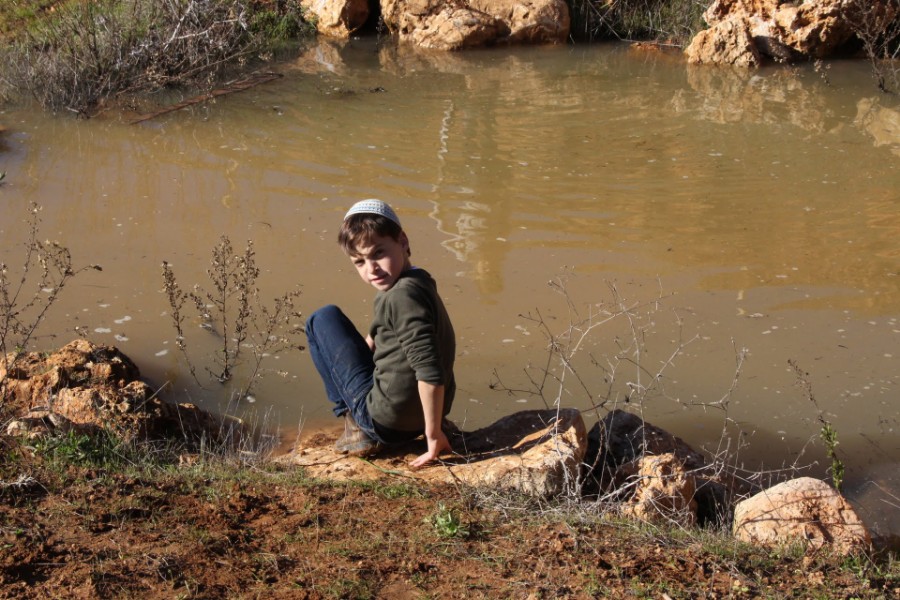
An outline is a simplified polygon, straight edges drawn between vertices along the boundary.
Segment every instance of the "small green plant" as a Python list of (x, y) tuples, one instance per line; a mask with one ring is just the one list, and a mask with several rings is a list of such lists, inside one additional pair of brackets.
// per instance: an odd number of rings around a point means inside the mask
[(60, 435), (48, 436), (40, 439), (35, 446), (36, 452), (49, 460), (50, 464), (54, 464), (60, 467), (65, 467), (69, 465), (103, 467), (115, 467), (121, 465), (126, 460), (121, 441), (112, 433), (104, 430), (92, 434), (71, 432)]
[(201, 327), (216, 337), (220, 345), (205, 369), (212, 378), (223, 384), (232, 381), (237, 364), (241, 363), (247, 350), (252, 355), (248, 372), (238, 394), (239, 399), (247, 396), (258, 378), (262, 376), (262, 364), (264, 359), (291, 349), (303, 349), (295, 340), (302, 334), (301, 316), (295, 307), (295, 300), (300, 294), (299, 290), (290, 291), (275, 299), (271, 306), (262, 303), (256, 283), (260, 272), (256, 264), (252, 240), (248, 242), (243, 254), (236, 254), (228, 237), (223, 236), (213, 250), (210, 268), (206, 271), (212, 288), (206, 289), (196, 284), (189, 293), (181, 289), (171, 265), (164, 260), (162, 267), (164, 289), (171, 309), (170, 315), (176, 334), (176, 345), (184, 357), (191, 374), (200, 385), (194, 364), (188, 351), (184, 309), (186, 304), (192, 305), (201, 321)]
[(432, 525), (438, 534), (442, 537), (450, 538), (459, 537), (463, 538), (468, 536), (469, 532), (463, 525), (456, 511), (439, 502), (437, 509), (430, 519)]
[(826, 451), (831, 462), (830, 471), (834, 487), (840, 492), (844, 477), (844, 464), (837, 455), (836, 448), (839, 443), (837, 437), (837, 433), (830, 422), (820, 416), (819, 420), (822, 426), (820, 430), (820, 436), (826, 447)]
[(825, 445), (827, 454), (831, 462), (830, 471), (834, 488), (840, 491), (843, 482), (845, 471), (843, 463), (837, 454), (836, 449), (839, 444), (836, 430), (830, 422), (826, 419), (813, 394), (811, 384), (808, 378), (809, 374), (803, 371), (794, 360), (787, 361), (794, 371), (799, 385), (807, 399), (811, 401), (819, 413), (817, 418), (821, 426), (819, 434), (821, 439)]

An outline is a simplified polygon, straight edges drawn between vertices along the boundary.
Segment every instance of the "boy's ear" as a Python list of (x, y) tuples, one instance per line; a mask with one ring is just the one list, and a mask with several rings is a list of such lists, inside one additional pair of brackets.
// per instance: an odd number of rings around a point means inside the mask
[(401, 231), (400, 235), (398, 240), (404, 250), (408, 252), (410, 248), (409, 240), (407, 234), (403, 231)]

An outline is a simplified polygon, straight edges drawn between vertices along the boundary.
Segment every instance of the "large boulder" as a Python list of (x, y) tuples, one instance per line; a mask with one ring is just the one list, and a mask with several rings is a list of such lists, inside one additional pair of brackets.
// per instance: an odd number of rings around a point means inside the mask
[(737, 504), (734, 515), (733, 530), (735, 536), (745, 542), (770, 546), (803, 543), (815, 550), (829, 543), (839, 552), (844, 553), (867, 549), (871, 544), (870, 533), (849, 504), (838, 491), (823, 481), (808, 477), (803, 477), (779, 484)]
[(585, 426), (579, 411), (571, 409), (520, 412), (501, 419), (489, 426), (472, 432), (460, 432), (449, 437), (455, 453), (434, 466), (414, 471), (409, 468), (409, 462), (424, 451), (424, 442), (419, 441), (385, 450), (370, 459), (364, 460), (340, 454), (333, 449), (334, 435), (317, 433), (304, 440), (289, 454), (279, 458), (279, 462), (303, 467), (309, 476), (333, 479), (375, 480), (384, 477), (386, 473), (428, 482), (447, 482), (462, 483), (475, 487), (513, 490), (536, 496), (552, 496), (574, 489), (579, 467), (585, 453)]
[(715, 0), (703, 15), (710, 28), (697, 34), (686, 50), (688, 61), (695, 63), (734, 64), (753, 67), (759, 64), (751, 58), (755, 54), (762, 55), (774, 60), (790, 62), (798, 60), (828, 57), (841, 50), (856, 35), (860, 22), (860, 16), (874, 10), (881, 11), (885, 4), (884, 0)]
[(370, 13), (368, 0), (301, 0), (301, 6), (313, 16), (318, 33), (331, 37), (346, 38), (359, 29), (367, 22)]
[(563, 43), (569, 35), (570, 21), (569, 8), (563, 0), (381, 0), (381, 8), (383, 21), (388, 30), (402, 42), (425, 48), (444, 50), (453, 50), (490, 45), (516, 43)]

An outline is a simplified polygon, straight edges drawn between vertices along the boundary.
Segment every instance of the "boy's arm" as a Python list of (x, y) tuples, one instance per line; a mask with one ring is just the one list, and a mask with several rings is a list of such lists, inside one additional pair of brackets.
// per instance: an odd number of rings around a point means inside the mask
[(369, 348), (374, 352), (375, 348), (375, 344), (373, 339), (371, 335), (367, 335), (366, 340), (365, 340)]
[(421, 381), (418, 381), (418, 388), (425, 419), (425, 438), (427, 443), (428, 451), (414, 460), (409, 466), (419, 468), (437, 459), (441, 453), (451, 449), (448, 439), (442, 430), (444, 391), (444, 385), (435, 385)]

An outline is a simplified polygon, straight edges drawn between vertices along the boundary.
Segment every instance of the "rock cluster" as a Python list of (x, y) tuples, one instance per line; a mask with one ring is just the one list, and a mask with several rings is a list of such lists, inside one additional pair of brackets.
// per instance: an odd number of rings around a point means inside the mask
[[(767, 59), (783, 62), (830, 57), (841, 50), (858, 34), (870, 15), (882, 15), (889, 8), (886, 0), (714, 0), (703, 15), (710, 28), (698, 33), (685, 51), (689, 62), (699, 64), (724, 64), (755, 68)], [(888, 23), (897, 15), (888, 15), (879, 22)]]
[[(413, 472), (407, 464), (425, 449), (420, 439), (365, 460), (337, 453), (332, 446), (336, 436), (320, 432), (300, 442), (292, 452), (275, 460), (303, 468), (309, 476), (336, 479), (378, 479), (390, 476), (429, 482), (449, 482), (494, 490), (511, 490), (538, 496), (586, 494), (616, 502), (624, 514), (644, 521), (661, 521), (688, 526), (713, 522), (720, 524), (731, 522), (736, 538), (759, 544), (805, 543), (814, 549), (829, 543), (839, 552), (854, 552), (872, 544), (868, 531), (845, 499), (826, 483), (808, 477), (785, 482), (734, 505), (737, 498), (749, 496), (748, 491), (679, 438), (631, 413), (615, 410), (605, 415), (588, 433), (579, 410), (562, 408), (519, 412), (473, 432), (451, 430), (453, 453), (431, 467)], [(173, 405), (160, 400), (142, 380), (135, 363), (115, 348), (77, 340), (55, 352), (8, 355), (0, 370), (1, 406), (5, 415), (13, 415), (5, 434), (32, 437), (62, 430), (89, 434), (104, 429), (126, 439), (201, 439), (227, 443), (241, 432), (221, 426), (223, 421), (189, 404)]]
[(188, 440), (203, 438), (212, 441), (223, 436), (227, 428), (221, 427), (221, 420), (191, 404), (173, 405), (162, 401), (147, 384), (140, 380), (140, 370), (129, 358), (114, 347), (96, 345), (80, 338), (49, 354), (32, 352), (21, 355), (8, 355), (0, 367), (0, 399), (4, 413), (14, 415), (5, 430), (8, 435), (37, 437), (58, 431), (90, 434), (102, 429), (109, 430), (124, 440), (178, 438)]
[(386, 476), (416, 479), (420, 481), (461, 483), (484, 489), (504, 489), (542, 496), (584, 493), (618, 502), (623, 514), (644, 521), (674, 523), (684, 527), (709, 523), (724, 524), (732, 522), (735, 536), (752, 543), (771, 544), (808, 543), (813, 549), (829, 542), (839, 552), (851, 552), (872, 544), (867, 530), (843, 497), (826, 483), (804, 477), (764, 491), (735, 505), (736, 500), (749, 495), (749, 488), (732, 479), (679, 438), (633, 414), (618, 410), (610, 412), (586, 434), (581, 412), (572, 409), (521, 411), (471, 433), (458, 432), (451, 437), (454, 455), (429, 468), (413, 472), (407, 464), (425, 449), (422, 441), (380, 453), (367, 461), (337, 453), (332, 447), (335, 435), (318, 433), (299, 443), (294, 450), (277, 461), (303, 467), (308, 475), (322, 478), (376, 480)]
[[(569, 34), (570, 16), (566, 0), (380, 0), (379, 10), (384, 27), (401, 42), (429, 49), (450, 50), (501, 44), (536, 44), (565, 42)], [(334, 37), (346, 38), (365, 25), (370, 18), (370, 3), (366, 0), (302, 0), (302, 6), (315, 15), (318, 33)]]

